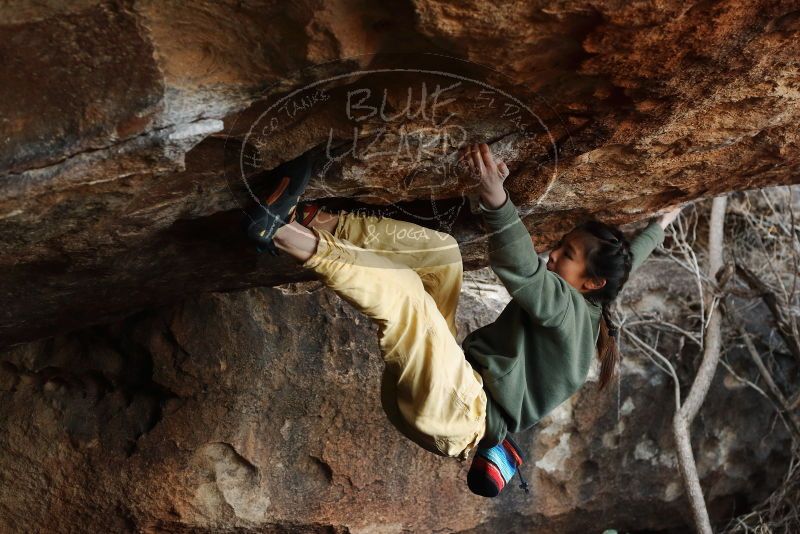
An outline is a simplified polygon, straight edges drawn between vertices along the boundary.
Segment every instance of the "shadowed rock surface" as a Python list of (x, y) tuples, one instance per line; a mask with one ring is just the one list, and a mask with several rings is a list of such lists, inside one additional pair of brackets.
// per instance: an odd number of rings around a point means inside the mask
[[(124, 317), (135, 311), (207, 292), (271, 285), (308, 278), (287, 259), (259, 258), (239, 235), (242, 176), (255, 186), (265, 185), (265, 171), (312, 150), (326, 171), (314, 179), (307, 196), (352, 205), (355, 201), (393, 208), (394, 213), (452, 232), (460, 240), (468, 269), (486, 264), (479, 226), (462, 202), (473, 186), (463, 172), (447, 172), (454, 143), (465, 139), (487, 141), (513, 170), (507, 185), (541, 251), (575, 224), (590, 217), (621, 224), (640, 220), (671, 204), (724, 192), (798, 181), (800, 11), (794, 1), (663, 2), (654, 6), (627, 2), (507, 2), (501, 6), (478, 2), (322, 0), (234, 2), (82, 1), (65, 3), (15, 0), (0, 7), (0, 283), (0, 345), (6, 345)], [(386, 110), (394, 119), (347, 115), (348, 98), (370, 89), (368, 105), (377, 106), (385, 92)], [(264, 113), (295, 89), (314, 85), (273, 112), (285, 120), (265, 137), (253, 139), (252, 126), (263, 132)], [(402, 114), (410, 90), (417, 104), (433, 104), (438, 82), (441, 117)], [(409, 132), (432, 132), (439, 145), (430, 150)], [(392, 161), (407, 140), (415, 157)], [(425, 218), (434, 199), (442, 202), (434, 218)], [(365, 70), (415, 69), (366, 75)]]
[[(528, 458), (523, 472), (533, 488), (529, 497), (514, 484), (492, 501), (471, 494), (466, 485), (467, 464), (433, 455), (404, 438), (388, 422), (380, 407), (379, 384), (382, 365), (373, 324), (330, 291), (315, 283), (197, 296), (182, 304), (131, 316), (123, 321), (13, 347), (0, 354), (0, 532), (338, 532), (343, 533), (406, 532), (599, 532), (608, 527), (626, 531), (687, 532), (691, 521), (674, 458), (670, 423), (674, 404), (672, 383), (648, 359), (626, 348), (620, 389), (597, 393), (595, 368), (584, 388), (531, 430), (515, 435)], [(695, 428), (693, 444), (712, 519), (719, 521), (766, 496), (777, 485), (787, 461), (788, 437), (782, 426), (763, 415), (771, 412), (767, 401), (719, 371)], [(624, 301), (634, 310), (661, 313), (680, 324), (681, 299), (695, 290), (692, 279), (673, 264), (653, 258), (631, 277)], [(459, 312), (459, 338), (498, 315), (509, 296), (480, 271), (467, 274)], [(681, 379), (688, 380), (694, 353), (689, 350), (679, 356)], [(735, 353), (728, 354), (732, 366), (741, 360)]]

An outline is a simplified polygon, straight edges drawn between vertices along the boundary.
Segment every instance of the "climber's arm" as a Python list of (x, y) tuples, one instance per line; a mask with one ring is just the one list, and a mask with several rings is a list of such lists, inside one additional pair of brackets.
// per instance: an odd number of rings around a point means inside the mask
[(632, 263), (631, 272), (635, 271), (646, 259), (664, 240), (666, 227), (674, 221), (679, 215), (682, 210), (687, 204), (685, 203), (667, 211), (657, 219), (653, 219), (647, 227), (634, 238), (631, 241)]
[(535, 320), (545, 326), (556, 326), (560, 324), (571, 304), (571, 287), (563, 278), (546, 269), (546, 262), (536, 254), (531, 237), (519, 216), (503, 184), (510, 171), (503, 161), (495, 161), (487, 144), (483, 143), (465, 147), (466, 159), (473, 171), (480, 175), (480, 207), (488, 233), (489, 255), (490, 266), (514, 299)]
[(630, 248), (632, 256), (632, 261), (631, 272), (635, 271), (647, 258), (657, 246), (663, 242), (665, 235), (664, 229), (658, 220), (652, 220), (649, 225), (630, 241)]
[(570, 285), (561, 277), (547, 269), (546, 262), (537, 255), (531, 237), (505, 189), (506, 201), (497, 209), (488, 209), (481, 200), (479, 204), (488, 234), (489, 256), (490, 266), (512, 296), (536, 321), (545, 326), (558, 326), (566, 314), (573, 296)]

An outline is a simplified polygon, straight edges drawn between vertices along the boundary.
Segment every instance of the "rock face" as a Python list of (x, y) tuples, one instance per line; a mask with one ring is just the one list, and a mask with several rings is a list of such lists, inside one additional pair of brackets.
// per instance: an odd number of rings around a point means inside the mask
[[(467, 463), (435, 456), (406, 439), (390, 425), (380, 408), (379, 383), (382, 365), (373, 324), (319, 283), (196, 296), (179, 305), (138, 314), (120, 322), (17, 346), (0, 354), (0, 532), (344, 532), (598, 532), (606, 529), (686, 532), (691, 521), (673, 455), (670, 421), (674, 404), (672, 383), (645, 358), (627, 349), (619, 391), (596, 392), (596, 368), (580, 391), (531, 430), (516, 435), (526, 454), (524, 473), (533, 489), (529, 497), (514, 484), (494, 501), (470, 494), (466, 486)], [(726, 520), (750, 499), (761, 500), (779, 481), (789, 447), (786, 432), (763, 415), (771, 410), (764, 398), (726, 378), (720, 369), (694, 430), (693, 445), (713, 520)], [(641, 311), (663, 311), (667, 319), (693, 283), (676, 267), (668, 272), (651, 259), (628, 281), (625, 304)], [(459, 337), (496, 317), (510, 297), (476, 272), (467, 274), (459, 315)], [(656, 295), (673, 295), (675, 302)], [(736, 353), (727, 357), (736, 366)]]
[[(661, 2), (657, 8), (624, 2), (509, 2), (503, 5), (424, 0), (384, 3), (361, 0), (300, 0), (296, 2), (136, 1), (5, 2), (0, 15), (0, 222), (0, 344), (7, 345), (125, 316), (134, 311), (206, 292), (277, 284), (303, 278), (291, 262), (259, 259), (239, 236), (243, 182), (264, 185), (266, 171), (309, 150), (325, 156), (308, 196), (385, 206), (456, 234), (469, 268), (485, 264), (475, 218), (462, 208), (423, 218), (433, 199), (453, 209), (473, 186), (461, 171), (445, 172), (455, 144), (466, 139), (488, 141), (513, 169), (507, 186), (542, 250), (573, 225), (591, 216), (621, 224), (639, 220), (669, 205), (699, 197), (798, 180), (800, 10), (793, 1)], [(439, 103), (440, 115), (403, 113), (410, 94), (414, 109)], [(380, 116), (366, 112), (385, 102)], [(272, 131), (270, 113), (282, 119)]]

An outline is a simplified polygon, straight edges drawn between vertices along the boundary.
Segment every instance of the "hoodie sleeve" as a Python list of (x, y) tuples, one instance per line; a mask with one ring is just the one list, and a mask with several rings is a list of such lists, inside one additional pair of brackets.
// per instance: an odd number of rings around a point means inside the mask
[(536, 321), (546, 327), (556, 327), (561, 324), (571, 305), (574, 290), (562, 277), (546, 269), (546, 261), (540, 258), (535, 251), (532, 240), (506, 190), (507, 199), (501, 207), (492, 210), (479, 203), (488, 234), (489, 262), (492, 269), (518, 304)]
[(656, 248), (663, 242), (666, 233), (657, 220), (654, 220), (634, 238), (630, 242), (630, 248), (632, 255), (632, 262), (631, 273), (639, 268), (642, 264), (652, 252)]

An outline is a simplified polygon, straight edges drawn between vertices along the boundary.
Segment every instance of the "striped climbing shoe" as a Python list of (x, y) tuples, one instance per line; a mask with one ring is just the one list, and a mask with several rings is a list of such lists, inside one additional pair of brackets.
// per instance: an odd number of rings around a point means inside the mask
[(467, 476), (468, 486), (473, 493), (485, 497), (496, 497), (505, 487), (519, 470), (521, 483), (520, 487), (529, 493), (528, 484), (524, 479), (519, 468), (523, 463), (523, 456), (517, 444), (507, 435), (503, 441), (491, 448), (477, 448), (476, 453)]

